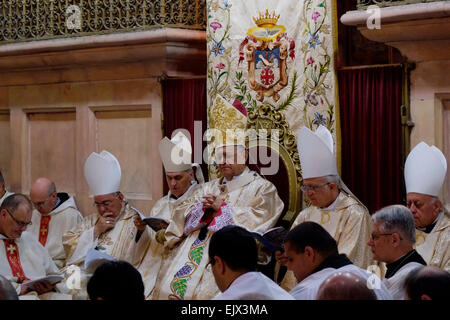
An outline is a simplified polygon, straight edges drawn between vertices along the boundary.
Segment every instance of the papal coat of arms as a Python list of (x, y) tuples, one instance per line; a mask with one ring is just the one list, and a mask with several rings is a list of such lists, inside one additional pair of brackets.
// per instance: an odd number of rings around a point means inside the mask
[(294, 52), (295, 44), (293, 40), (287, 36), (285, 27), (281, 25), (276, 24), (280, 16), (275, 14), (275, 10), (271, 15), (266, 9), (264, 16), (261, 12), (257, 18), (253, 17), (253, 20), (257, 26), (253, 27), (248, 30), (246, 39), (240, 44), (240, 54), (239, 65), (245, 59), (248, 64), (248, 80), (249, 88), (256, 92), (256, 99), (262, 103), (265, 97), (271, 97), (276, 103), (280, 98), (279, 91), (283, 89), (288, 83), (287, 60), (288, 56), (295, 58)]

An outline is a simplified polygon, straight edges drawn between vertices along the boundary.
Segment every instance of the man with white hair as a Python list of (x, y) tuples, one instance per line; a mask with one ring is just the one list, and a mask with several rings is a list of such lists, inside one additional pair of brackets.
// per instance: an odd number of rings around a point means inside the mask
[(404, 296), (404, 292), (403, 283), (407, 275), (416, 268), (427, 264), (420, 255), (413, 247), (416, 240), (415, 235), (415, 229), (413, 217), (410, 211), (405, 207), (401, 205), (393, 205), (384, 208), (376, 212), (372, 217), (372, 230), (371, 237), (368, 244), (372, 249), (375, 260), (386, 263), (387, 270), (383, 281), (394, 299), (398, 300), (402, 300)]
[[(342, 181), (338, 175), (332, 137), (328, 129), (320, 125), (315, 132), (305, 127), (301, 128), (297, 140), (302, 171), (303, 183), (301, 189), (311, 202), (310, 206), (300, 212), (293, 223), (291, 229), (304, 221), (312, 221), (321, 225), (337, 242), (339, 252), (346, 255), (355, 265), (364, 269), (371, 265), (373, 260), (370, 250), (362, 244), (369, 240), (370, 217), (367, 209), (353, 194)], [(287, 272), (282, 284), (285, 288), (290, 289), (295, 285), (295, 279), (291, 272)], [(281, 255), (280, 263), (285, 264), (285, 260)]]
[[(100, 153), (93, 152), (85, 162), (84, 171), (87, 182), (94, 197), (94, 202), (97, 212), (85, 217), (83, 221), (75, 228), (65, 233), (63, 237), (63, 243), (67, 254), (66, 267), (72, 265), (83, 266), (86, 255), (91, 248), (107, 254), (118, 260), (132, 261), (139, 260), (132, 256), (137, 252), (135, 247), (139, 245), (138, 231), (133, 221), (133, 217), (137, 214), (136, 210), (131, 206), (120, 191), (121, 171), (120, 164), (114, 155), (105, 150)], [(80, 292), (76, 293), (79, 298), (86, 298), (86, 279), (82, 279), (83, 284)]]
[(0, 206), (2, 203), (8, 196), (14, 194), (10, 192), (6, 189), (5, 181), (1, 171), (0, 169)]
[(203, 175), (199, 165), (191, 162), (192, 148), (188, 138), (183, 133), (179, 132), (170, 140), (165, 136), (159, 143), (159, 151), (165, 171), (166, 182), (169, 188), (169, 193), (157, 201), (151, 210), (150, 217), (154, 217), (163, 219), (169, 222), (167, 227), (155, 232), (143, 222), (139, 214), (134, 217), (136, 227), (142, 233), (140, 241), (143, 244), (136, 250), (145, 250), (145, 254), (135, 254), (134, 258), (144, 257), (138, 268), (142, 275), (145, 286), (145, 295), (146, 299), (150, 299), (156, 281), (161, 280), (165, 272), (169, 267), (176, 252), (175, 247), (183, 240), (185, 212), (188, 208), (194, 204), (196, 200), (195, 195), (201, 189), (201, 185), (204, 181)]
[(445, 157), (439, 149), (434, 146), (428, 146), (424, 141), (415, 146), (406, 159), (404, 172), (407, 195), (407, 206), (413, 215), (416, 228), (416, 248), (418, 252), (430, 266), (435, 266), (450, 272), (450, 214), (447, 209), (443, 206), (439, 198), (440, 191), (446, 176), (447, 164)]

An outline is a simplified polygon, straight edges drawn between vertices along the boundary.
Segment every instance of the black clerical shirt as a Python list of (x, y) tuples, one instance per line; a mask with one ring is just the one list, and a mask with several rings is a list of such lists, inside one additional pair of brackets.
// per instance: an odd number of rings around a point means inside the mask
[(387, 270), (386, 273), (385, 278), (389, 278), (395, 275), (395, 273), (399, 270), (405, 265), (411, 262), (416, 262), (421, 264), (425, 266), (427, 265), (425, 261), (422, 257), (417, 251), (413, 249), (413, 250), (404, 255), (395, 261), (391, 263), (386, 265)]

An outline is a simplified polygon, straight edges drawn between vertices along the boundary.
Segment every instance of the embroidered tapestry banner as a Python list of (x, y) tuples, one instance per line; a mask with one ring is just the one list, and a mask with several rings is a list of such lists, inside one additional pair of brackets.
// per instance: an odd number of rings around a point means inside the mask
[[(207, 0), (208, 19), (207, 28), (208, 63), (208, 127), (213, 127), (218, 123), (234, 123), (231, 121), (215, 120), (219, 115), (214, 109), (214, 101), (220, 101), (222, 110), (224, 100), (247, 118), (246, 128), (257, 127), (257, 119), (268, 112), (285, 122), (291, 137), (295, 137), (299, 129), (304, 125), (315, 130), (319, 124), (326, 126), (332, 133), (335, 139), (335, 76), (333, 59), (332, 0), (307, 0), (303, 1), (285, 0), (281, 1), (265, 0), (248, 0), (244, 1), (222, 0)], [(221, 112), (221, 118), (228, 115)]]

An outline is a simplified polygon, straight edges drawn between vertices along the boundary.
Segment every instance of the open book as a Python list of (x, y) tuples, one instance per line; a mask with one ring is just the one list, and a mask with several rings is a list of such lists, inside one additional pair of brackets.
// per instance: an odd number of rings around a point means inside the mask
[(166, 229), (169, 225), (169, 221), (165, 219), (153, 217), (147, 217), (143, 215), (140, 211), (133, 207), (132, 208), (140, 217), (144, 222), (156, 232), (162, 229)]
[(65, 276), (56, 274), (54, 275), (50, 275), (29, 281), (24, 283), (24, 285), (34, 290), (34, 285), (41, 282), (46, 281), (52, 284), (52, 285), (57, 283), (63, 280)]
[(283, 243), (286, 236), (289, 231), (282, 227), (276, 227), (270, 229), (262, 234), (258, 232), (251, 232), (252, 235), (268, 249), (272, 253), (278, 250), (283, 251)]
[(86, 272), (90, 273), (94, 273), (94, 272), (97, 268), (98, 267), (105, 262), (109, 261), (113, 261), (117, 260), (113, 257), (105, 253), (99, 251), (95, 249), (89, 249), (89, 250), (86, 255), (84, 264), (84, 268)]

